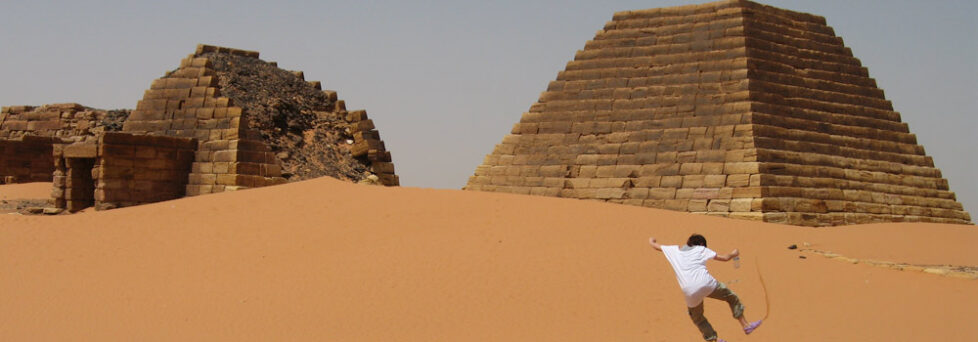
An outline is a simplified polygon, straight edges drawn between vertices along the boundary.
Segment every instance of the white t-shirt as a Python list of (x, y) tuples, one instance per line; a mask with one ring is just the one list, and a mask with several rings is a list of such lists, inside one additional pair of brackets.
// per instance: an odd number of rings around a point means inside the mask
[(703, 299), (715, 289), (718, 283), (716, 279), (708, 272), (705, 265), (707, 261), (714, 258), (717, 253), (703, 246), (694, 246), (681, 249), (677, 245), (661, 246), (664, 255), (674, 270), (679, 284), (685, 296), (686, 302), (688, 307), (695, 307), (702, 303)]

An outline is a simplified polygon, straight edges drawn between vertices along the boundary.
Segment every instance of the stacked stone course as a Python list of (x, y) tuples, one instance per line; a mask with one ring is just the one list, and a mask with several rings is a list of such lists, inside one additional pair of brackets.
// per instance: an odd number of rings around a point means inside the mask
[(11, 139), (29, 135), (35, 136), (67, 138), (82, 136), (91, 136), (100, 132), (118, 130), (116, 127), (106, 127), (106, 124), (112, 124), (123, 119), (128, 115), (128, 111), (122, 110), (108, 111), (85, 107), (76, 103), (63, 103), (61, 104), (51, 104), (37, 107), (29, 106), (17, 106), (3, 107), (0, 111), (0, 139)]
[(345, 106), (344, 101), (340, 100), (336, 110), (338, 114), (343, 116), (350, 125), (354, 140), (351, 153), (354, 157), (366, 159), (369, 163), (371, 172), (377, 175), (381, 184), (390, 185), (399, 185), (399, 179), (395, 172), (390, 152), (386, 150), (384, 143), (380, 138), (379, 132), (376, 130), (372, 120), (368, 119), (366, 111), (362, 110), (358, 110), (350, 112), (345, 112)]
[[(242, 109), (234, 105), (229, 98), (221, 96), (216, 73), (206, 58), (196, 56), (207, 52), (218, 51), (217, 47), (199, 45), (196, 53), (183, 59), (178, 69), (164, 77), (153, 81), (151, 86), (123, 126), (123, 132), (193, 138), (198, 142), (197, 151), (192, 165), (186, 190), (188, 196), (233, 190), (245, 187), (256, 187), (285, 183), (278, 161), (255, 131), (249, 129)], [(257, 58), (258, 52), (221, 48), (219, 52)]]
[(555, 80), (472, 175), (465, 189), (588, 199), (771, 222), (816, 226), (895, 221), (970, 223), (970, 217), (956, 200), (941, 174), (860, 63), (821, 17), (783, 10), (747, 1), (736, 0), (686, 6), (616, 13)]
[(61, 140), (49, 137), (22, 136), (16, 139), (0, 139), (0, 184), (5, 184), (35, 182), (45, 182), (50, 181), (54, 170), (54, 161), (52, 155), (52, 144)]
[(76, 140), (93, 139), (96, 134), (107, 131), (118, 130), (121, 123), (129, 113), (125, 110), (110, 111), (88, 108), (76, 103), (63, 103), (38, 106), (13, 106), (0, 108), (0, 183), (47, 182), (52, 180), (52, 174), (55, 170), (52, 145)]
[(94, 142), (84, 142), (56, 145), (53, 152), (57, 168), (54, 174), (54, 190), (52, 195), (56, 206), (73, 212), (93, 205), (100, 210), (143, 204), (184, 197), (191, 164), (194, 160), (197, 143), (195, 139), (163, 136), (137, 135), (121, 133), (105, 133)]

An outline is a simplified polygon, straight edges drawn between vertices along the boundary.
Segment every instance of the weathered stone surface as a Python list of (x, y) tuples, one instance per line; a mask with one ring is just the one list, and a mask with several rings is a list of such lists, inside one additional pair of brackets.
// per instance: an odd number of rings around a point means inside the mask
[(945, 180), (868, 73), (823, 18), (744, 1), (724, 1), (706, 4), (649, 10), (619, 12), (577, 54), (484, 162), (464, 189), (536, 194), (528, 180), (542, 175), (543, 168), (522, 168), (529, 165), (546, 165), (552, 176), (566, 179), (556, 196), (598, 200), (789, 224), (817, 226), (896, 221), (970, 223), (970, 215), (957, 203)]
[(396, 186), (399, 182), (387, 151), (376, 130), (364, 111), (348, 112), (334, 91), (322, 91), (320, 82), (305, 82), (301, 72), (291, 72), (277, 68), (277, 64), (259, 60), (256, 52), (204, 45), (200, 45), (196, 52), (183, 60), (178, 69), (153, 82), (137, 109), (139, 115), (126, 122), (124, 130), (128, 132), (155, 134), (196, 138), (200, 145), (192, 160), (186, 193), (192, 195), (276, 184), (326, 175), (354, 181), (375, 173), (380, 182)]

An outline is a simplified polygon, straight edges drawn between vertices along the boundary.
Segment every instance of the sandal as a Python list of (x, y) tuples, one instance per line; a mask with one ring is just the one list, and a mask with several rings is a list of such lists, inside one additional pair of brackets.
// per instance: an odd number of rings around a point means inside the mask
[(761, 325), (762, 322), (763, 321), (759, 320), (751, 323), (746, 327), (744, 329), (745, 334), (750, 334), (757, 328)]

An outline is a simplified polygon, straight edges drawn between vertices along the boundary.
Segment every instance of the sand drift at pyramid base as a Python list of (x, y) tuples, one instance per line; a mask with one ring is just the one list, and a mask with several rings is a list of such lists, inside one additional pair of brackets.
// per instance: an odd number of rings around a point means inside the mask
[(574, 57), (529, 110), (477, 168), (464, 189), (596, 200), (729, 217), (808, 226), (825, 226), (879, 222), (933, 222), (970, 224), (970, 216), (958, 203), (947, 182), (865, 68), (822, 17), (775, 8), (748, 1), (724, 1), (698, 5), (620, 12)]

